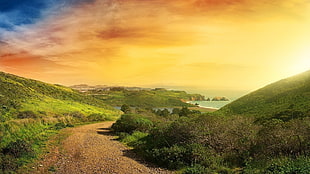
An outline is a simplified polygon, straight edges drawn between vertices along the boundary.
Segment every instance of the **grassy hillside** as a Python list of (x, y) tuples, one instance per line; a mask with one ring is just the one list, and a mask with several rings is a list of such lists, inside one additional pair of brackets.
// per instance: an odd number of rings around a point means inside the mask
[(188, 100), (202, 100), (205, 98), (199, 94), (188, 94), (184, 91), (176, 91), (163, 89), (143, 90), (139, 90), (135, 91), (129, 90), (122, 88), (113, 88), (108, 91), (104, 91), (96, 90), (88, 91), (88, 94), (93, 95), (97, 98), (111, 105), (116, 106), (120, 106), (124, 104), (134, 107), (142, 107), (146, 108), (159, 107), (163, 107), (192, 106), (192, 105), (182, 102)]
[(99, 113), (113, 116), (112, 115), (116, 113), (113, 108), (107, 105), (102, 101), (90, 96), (86, 96), (76, 91), (66, 87), (58, 85), (54, 85), (45, 83), (39, 81), (28, 79), (5, 73), (0, 72), (0, 106), (1, 120), (3, 121), (11, 119), (17, 118), (19, 113), (26, 111), (32, 111), (37, 115), (42, 117), (49, 116), (54, 116), (66, 114), (77, 111), (83, 114), (88, 115), (94, 113)]
[(5, 73), (0, 72), (0, 173), (13, 173), (41, 153), (45, 142), (50, 136), (56, 133), (59, 129), (85, 122), (101, 121), (115, 119), (119, 116), (120, 112), (105, 104), (104, 102), (93, 97), (84, 95), (79, 92), (63, 86), (49, 84), (34, 80), (28, 79)]
[(218, 111), (227, 114), (232, 114), (249, 115), (271, 117), (275, 117), (283, 119), (290, 119), (296, 117), (300, 117), (309, 116), (310, 112), (310, 70), (301, 74), (285, 79), (281, 80), (249, 94), (227, 105)]

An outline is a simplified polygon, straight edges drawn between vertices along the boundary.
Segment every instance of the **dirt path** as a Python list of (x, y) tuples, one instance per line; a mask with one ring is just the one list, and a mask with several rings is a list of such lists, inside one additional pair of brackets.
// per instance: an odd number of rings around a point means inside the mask
[[(169, 174), (174, 172), (164, 170), (160, 168), (155, 168), (145, 164), (144, 162), (140, 160), (126, 147), (114, 139), (116, 138), (110, 134), (109, 128), (114, 122), (106, 122), (102, 123), (93, 124), (67, 129), (65, 131), (70, 134), (62, 143), (61, 150), (55, 149), (43, 160), (41, 165), (37, 168), (37, 173), (44, 173), (53, 171), (57, 174), (140, 174), (138, 173), (145, 174)], [(42, 166), (45, 165), (50, 165), (54, 162), (54, 166)]]

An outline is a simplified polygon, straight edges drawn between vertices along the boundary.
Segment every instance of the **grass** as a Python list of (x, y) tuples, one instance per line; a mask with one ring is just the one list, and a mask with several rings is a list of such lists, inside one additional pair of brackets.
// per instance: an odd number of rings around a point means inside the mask
[(102, 101), (97, 99), (92, 96), (87, 96), (69, 88), (59, 85), (53, 85), (34, 80), (28, 79), (5, 73), (0, 72), (0, 160), (0, 173), (13, 173), (38, 157), (42, 153), (47, 141), (52, 135), (57, 134), (59, 129), (76, 125), (107, 120), (114, 120), (118, 118), (121, 112), (106, 104)]
[(124, 104), (134, 107), (148, 108), (161, 107), (172, 107), (193, 106), (182, 101), (189, 100), (195, 98), (199, 99), (203, 99), (203, 96), (196, 94), (188, 94), (184, 91), (162, 90), (148, 90), (132, 91), (123, 89), (115, 91), (114, 90), (108, 91), (91, 91), (87, 94), (93, 95), (97, 98), (108, 104), (115, 106), (120, 106)]
[(22, 104), (21, 107), (20, 111), (25, 111), (30, 110), (35, 112), (39, 114), (43, 112), (46, 115), (60, 115), (67, 114), (71, 112), (76, 111), (86, 115), (89, 115), (94, 113), (103, 114), (107, 116), (108, 117), (112, 117), (118, 114), (116, 111), (98, 107), (97, 106), (87, 105), (79, 102), (73, 101), (56, 99), (49, 97), (43, 97), (39, 100), (35, 99), (29, 100), (25, 103)]
[(223, 113), (225, 115), (251, 115), (259, 117), (264, 117), (268, 118), (285, 116), (290, 117), (298, 117), (309, 116), (310, 112), (309, 105), (310, 107), (310, 71), (285, 79), (281, 80), (249, 94), (225, 106), (219, 110), (219, 113)]

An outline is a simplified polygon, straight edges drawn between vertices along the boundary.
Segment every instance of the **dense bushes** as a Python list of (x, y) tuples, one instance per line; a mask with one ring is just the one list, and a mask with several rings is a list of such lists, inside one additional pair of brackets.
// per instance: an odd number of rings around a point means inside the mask
[(265, 174), (275, 174), (273, 173), (282, 174), (309, 174), (310, 170), (310, 158), (308, 157), (300, 157), (302, 158), (292, 159), (281, 159), (277, 160), (270, 165), (265, 171)]
[(145, 118), (140, 115), (136, 114), (124, 114), (126, 115), (122, 115), (120, 119), (114, 124), (113, 123), (112, 129), (117, 132), (122, 132), (131, 133), (135, 131), (140, 131), (145, 132), (149, 130), (153, 127), (153, 122)]
[[(254, 118), (243, 117), (239, 116), (227, 117), (193, 114), (176, 118), (176, 120), (167, 122), (164, 115), (161, 121), (157, 119), (155, 122), (151, 123), (149, 119), (143, 118), (143, 116), (130, 114), (131, 115), (124, 115), (113, 125), (113, 129), (118, 132), (127, 132), (121, 138), (125, 139), (131, 136), (130, 134), (137, 130), (148, 133), (140, 137), (131, 139), (130, 143), (136, 151), (147, 159), (164, 167), (172, 169), (180, 169), (184, 168), (183, 173), (232, 173), (241, 170), (245, 173), (294, 173), (294, 171), (302, 172), (306, 170), (309, 165), (300, 166), (309, 162), (309, 159), (304, 157), (309, 155), (310, 151), (310, 118), (295, 119), (285, 122), (278, 119), (266, 120), (263, 122), (255, 122)], [(289, 160), (278, 162), (272, 162), (277, 159), (281, 159), (285, 158)], [(295, 159), (301, 159), (296, 161)]]

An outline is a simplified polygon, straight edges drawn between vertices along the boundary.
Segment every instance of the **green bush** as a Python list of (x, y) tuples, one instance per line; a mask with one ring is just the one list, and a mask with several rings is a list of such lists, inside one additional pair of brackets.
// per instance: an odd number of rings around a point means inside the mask
[(188, 163), (184, 160), (186, 157), (188, 152), (186, 148), (182, 146), (175, 145), (171, 147), (166, 147), (158, 149), (153, 149), (147, 153), (150, 153), (147, 155), (151, 156), (153, 162), (154, 162), (170, 169), (179, 169), (188, 165)]
[(117, 132), (121, 132), (132, 133), (135, 131), (148, 132), (153, 126), (153, 122), (147, 119), (140, 115), (134, 114), (125, 114), (121, 116), (121, 117), (117, 122), (112, 125), (112, 129)]
[(123, 136), (121, 140), (124, 143), (130, 145), (128, 146), (136, 147), (140, 146), (143, 142), (142, 139), (148, 135), (148, 133), (146, 133), (138, 131), (134, 131), (130, 136), (130, 134), (126, 134), (126, 136)]
[[(118, 132), (125, 132), (120, 135), (125, 143), (134, 147), (136, 151), (147, 159), (161, 166), (173, 169), (180, 169), (185, 168), (184, 173), (263, 173), (305, 173), (309, 170), (309, 158), (305, 158), (298, 160), (294, 160), (300, 156), (308, 156), (310, 153), (310, 118), (298, 118), (285, 121), (278, 119), (265, 120), (261, 122), (255, 122), (255, 118), (251, 117), (235, 116), (226, 117), (207, 114), (187, 117), (183, 116), (173, 120), (167, 120), (167, 118), (160, 116), (145, 116), (134, 114), (125, 114), (111, 127)], [(286, 157), (287, 159), (283, 161), (269, 162), (280, 157)], [(152, 122), (146, 118), (152, 119)]]
[(19, 112), (17, 115), (18, 120), (19, 119), (34, 118), (38, 118), (39, 116), (32, 111), (21, 111), (23, 112)]
[(279, 160), (273, 163), (268, 167), (264, 173), (267, 174), (275, 174), (273, 173), (282, 174), (309, 174), (310, 170), (310, 158), (308, 157), (301, 157), (295, 160), (289, 159)]
[(34, 151), (32, 147), (31, 143), (28, 142), (24, 140), (18, 140), (14, 142), (10, 142), (6, 147), (2, 149), (2, 153), (5, 155), (9, 155), (15, 158), (18, 158), (26, 155), (28, 156), (32, 156), (34, 155)]
[(208, 171), (205, 167), (198, 164), (194, 165), (185, 169), (183, 173), (184, 174), (203, 174), (210, 173), (210, 170), (208, 173)]

